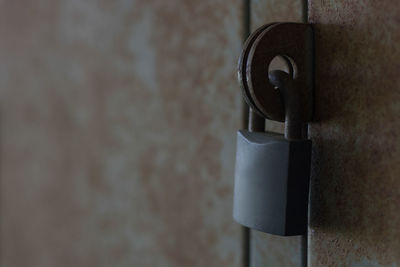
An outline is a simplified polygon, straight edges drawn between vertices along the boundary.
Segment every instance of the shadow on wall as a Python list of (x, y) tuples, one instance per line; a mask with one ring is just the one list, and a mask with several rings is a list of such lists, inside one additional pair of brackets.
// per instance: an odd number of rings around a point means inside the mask
[(397, 43), (391, 40), (392, 35), (377, 31), (372, 32), (364, 25), (341, 25), (315, 24), (316, 62), (315, 119), (311, 126), (310, 135), (313, 140), (313, 152), (311, 186), (311, 222), (312, 249), (324, 255), (330, 246), (340, 257), (357, 248), (356, 255), (361, 258), (370, 255), (378, 256), (378, 262), (385, 263), (400, 262), (400, 239), (400, 217), (397, 210), (400, 205), (399, 188), (400, 163), (399, 159), (398, 132), (400, 125), (398, 114), (400, 97), (398, 89), (399, 62), (400, 56), (396, 49)]

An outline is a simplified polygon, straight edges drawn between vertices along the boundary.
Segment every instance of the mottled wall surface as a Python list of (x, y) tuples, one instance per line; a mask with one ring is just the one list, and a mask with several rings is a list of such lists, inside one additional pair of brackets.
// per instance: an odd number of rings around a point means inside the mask
[(400, 266), (400, 91), (400, 5), (396, 0), (322, 1), (310, 0), (309, 5), (309, 19), (315, 26), (316, 64), (316, 122), (311, 125), (310, 132), (314, 143), (311, 200), (310, 250), (311, 266)]
[(1, 62), (0, 119), (0, 195), (1, 266), (239, 266), (241, 256), (240, 228), (231, 218), (235, 132), (240, 126), (241, 97), (236, 80), (236, 63), (241, 47), (241, 1), (162, 1), (108, 1), (51, 0), (29, 1), (2, 0), (1, 4), (0, 55)]
[[(271, 266), (300, 266), (301, 258), (301, 237), (283, 237), (275, 236), (257, 231), (251, 231), (250, 254), (250, 262), (252, 267)], [(303, 0), (278, 0), (251, 0), (251, 10), (250, 14), (251, 18), (251, 27), (252, 31), (265, 24), (273, 22), (302, 22), (303, 14)], [(272, 132), (283, 133), (284, 123), (266, 120), (266, 130)]]

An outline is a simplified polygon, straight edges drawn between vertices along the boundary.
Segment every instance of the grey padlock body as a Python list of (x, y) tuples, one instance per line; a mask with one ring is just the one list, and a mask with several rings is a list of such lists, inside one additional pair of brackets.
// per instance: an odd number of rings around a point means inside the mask
[(307, 230), (308, 196), (311, 152), (311, 140), (288, 140), (283, 137), (259, 132), (250, 132), (242, 130), (237, 133), (237, 148), (235, 174), (233, 218), (239, 223), (250, 228), (264, 232), (284, 236), (305, 234)]

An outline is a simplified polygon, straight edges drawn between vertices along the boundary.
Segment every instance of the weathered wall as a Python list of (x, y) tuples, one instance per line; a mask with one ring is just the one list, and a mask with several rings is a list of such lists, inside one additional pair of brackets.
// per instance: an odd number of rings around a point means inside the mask
[[(309, 21), (315, 25), (316, 63), (315, 122), (311, 124), (310, 135), (314, 143), (312, 179), (311, 184), (311, 222), (309, 234), (309, 266), (398, 266), (400, 262), (400, 179), (400, 123), (399, 119), (400, 105), (400, 30), (400, 7), (396, 1), (389, 0), (381, 1), (364, 0), (356, 1), (320, 1), (308, 0)], [(295, 238), (280, 238), (252, 231), (251, 248), (252, 266), (299, 266), (299, 240)], [(274, 21), (301, 21), (301, 1), (291, 1), (287, 3), (280, 1), (259, 1), (253, 0), (251, 15), (253, 30), (260, 25)], [(277, 132), (282, 132), (282, 125), (268, 122), (266, 129)]]
[(62, 1), (58, 0), (22, 1), (2, 0), (1, 5), (1, 20), (0, 157), (1, 198), (0, 202), (1, 266), (239, 266), (241, 255), (240, 228), (231, 218), (235, 132), (240, 126), (240, 106), (241, 98), (236, 79), (236, 63), (241, 47), (241, 1), (180, 1), (176, 0), (128, 1)]
[(316, 122), (311, 125), (310, 131), (314, 144), (311, 196), (310, 256), (311, 266), (400, 266), (400, 117), (400, 5), (396, 0), (323, 1), (309, 0), (309, 20), (315, 24), (316, 70)]
[[(250, 248), (251, 246), (250, 260), (251, 266), (255, 267), (268, 266), (300, 266), (301, 260), (301, 237), (283, 237), (275, 236), (256, 231), (251, 231), (251, 237)], [(302, 22), (303, 14), (303, 0), (297, 0), (293, 1), (291, 0), (251, 0), (251, 27), (252, 31), (265, 24), (273, 22)], [(274, 132), (283, 133), (283, 123), (267, 120), (266, 125), (266, 130)]]

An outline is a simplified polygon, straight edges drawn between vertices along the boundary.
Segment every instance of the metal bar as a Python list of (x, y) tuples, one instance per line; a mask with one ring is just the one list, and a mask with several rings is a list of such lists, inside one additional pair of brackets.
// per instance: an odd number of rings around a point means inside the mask
[(264, 118), (260, 116), (251, 109), (250, 108), (249, 115), (249, 119), (248, 130), (251, 132), (255, 131), (260, 132), (264, 132), (265, 130), (265, 120)]
[(301, 267), (307, 267), (308, 265), (308, 235), (306, 234), (301, 236), (301, 243), (300, 250), (301, 256), (300, 254), (301, 260), (300, 258), (301, 262), (300, 263)]
[(241, 228), (242, 230), (242, 266), (245, 267), (249, 267), (250, 265), (250, 243), (251, 233), (249, 228), (247, 227), (242, 226)]
[[(291, 121), (290, 119), (286, 119), (285, 122), (285, 127), (284, 134), (285, 138), (290, 139), (306, 139), (307, 137), (307, 130), (308, 128), (306, 123), (300, 122)], [(301, 236), (300, 245), (300, 266), (303, 267), (307, 267), (308, 265), (308, 235), (307, 233)]]
[[(303, 267), (307, 267), (308, 265), (308, 230), (307, 228), (307, 233), (301, 236), (301, 266)], [(303, 21), (304, 23), (308, 23), (308, 0), (303, 0), (303, 8), (302, 12), (303, 16)], [(307, 125), (303, 128), (302, 132), (304, 139), (308, 138), (308, 125)], [(309, 224), (309, 215), (308, 217), (308, 226)], [(313, 66), (311, 71), (315, 71), (314, 70)], [(308, 211), (310, 210), (308, 205)], [(314, 56), (312, 53), (312, 57)], [(313, 72), (313, 76), (314, 78), (314, 74)]]
[[(241, 227), (242, 233), (242, 267), (250, 267), (250, 243), (251, 233), (249, 228), (243, 226)], [(251, 28), (250, 30), (251, 23), (250, 18), (251, 20), (250, 13), (250, 0), (243, 0), (243, 41), (247, 41), (246, 40), (250, 34)], [(243, 128), (250, 128), (251, 120), (251, 113), (250, 109), (243, 99), (242, 108), (242, 124)]]

